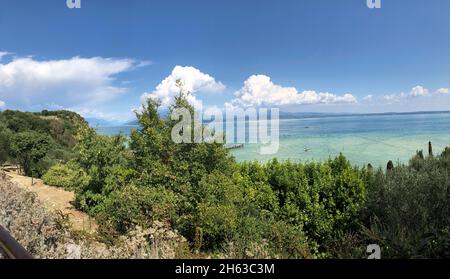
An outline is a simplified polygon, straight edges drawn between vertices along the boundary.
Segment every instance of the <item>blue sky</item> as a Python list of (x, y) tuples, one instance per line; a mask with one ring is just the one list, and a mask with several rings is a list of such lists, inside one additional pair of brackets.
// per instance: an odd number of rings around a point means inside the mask
[(81, 0), (82, 9), (67, 9), (65, 0), (0, 0), (0, 109), (38, 110), (63, 108), (77, 111), (88, 117), (102, 118), (118, 122), (128, 120), (146, 97), (159, 98), (168, 106), (174, 93), (174, 80), (178, 78), (185, 80), (187, 89), (193, 92), (192, 103), (203, 102), (204, 107), (275, 106), (287, 111), (348, 112), (363, 112), (447, 110), (450, 106), (450, 0), (382, 0), (382, 9), (367, 9), (366, 0), (219, 1)]

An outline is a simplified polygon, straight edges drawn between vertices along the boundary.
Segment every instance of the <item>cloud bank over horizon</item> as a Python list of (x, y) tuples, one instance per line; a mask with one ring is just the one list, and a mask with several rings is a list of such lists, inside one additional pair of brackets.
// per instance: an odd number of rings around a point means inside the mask
[[(30, 110), (49, 108), (50, 109), (69, 109), (77, 111), (81, 108), (85, 110), (95, 110), (101, 105), (113, 100), (120, 95), (126, 92), (128, 88), (120, 87), (115, 85), (116, 76), (140, 66), (143, 63), (130, 59), (122, 59), (95, 57), (85, 58), (76, 56), (69, 59), (53, 60), (38, 60), (32, 57), (16, 57), (8, 62), (0, 62), (0, 96), (3, 102), (7, 101), (19, 108)], [(8, 52), (1, 52), (0, 56), (6, 56)]]
[[(132, 115), (132, 104), (142, 104), (149, 98), (160, 100), (162, 106), (166, 108), (172, 104), (174, 97), (180, 93), (176, 81), (182, 80), (184, 91), (189, 92), (187, 96), (188, 101), (198, 108), (202, 107), (202, 97), (209, 95), (222, 100), (220, 104), (209, 104), (205, 108), (212, 107), (221, 108), (278, 107), (287, 111), (302, 111), (308, 110), (320, 112), (369, 112), (427, 110), (444, 110), (450, 103), (450, 88), (441, 87), (433, 91), (421, 85), (414, 86), (408, 93), (402, 92), (388, 95), (374, 94), (358, 97), (352, 93), (338, 94), (313, 90), (300, 91), (296, 87), (277, 84), (267, 75), (259, 74), (249, 76), (237, 90), (231, 90), (217, 78), (195, 67), (175, 65), (172, 70), (152, 91), (125, 95), (131, 91), (130, 84), (119, 75), (149, 65), (149, 62), (126, 58), (104, 58), (99, 56), (87, 58), (77, 56), (67, 59), (40, 60), (33, 57), (12, 57), (10, 52), (0, 51), (0, 111), (8, 108), (24, 110), (63, 109), (75, 111), (88, 118), (97, 118), (118, 122), (128, 121)], [(120, 102), (126, 98), (130, 104), (124, 105)], [(116, 111), (109, 105), (114, 102)]]
[(398, 94), (383, 95), (380, 99), (390, 104), (397, 102), (397, 103), (403, 101), (407, 101), (421, 97), (437, 97), (445, 95), (450, 94), (450, 89), (448, 88), (440, 88), (433, 92), (430, 92), (430, 90), (420, 85), (417, 85), (410, 90), (409, 93), (406, 93), (402, 92)]

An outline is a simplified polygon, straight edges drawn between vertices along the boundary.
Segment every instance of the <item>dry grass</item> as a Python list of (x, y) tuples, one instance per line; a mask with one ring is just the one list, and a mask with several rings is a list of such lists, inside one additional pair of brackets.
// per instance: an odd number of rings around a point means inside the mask
[(52, 212), (57, 212), (67, 216), (74, 230), (85, 231), (93, 234), (96, 231), (97, 227), (95, 220), (88, 215), (76, 209), (73, 204), (75, 197), (74, 193), (65, 190), (61, 188), (46, 185), (39, 179), (33, 179), (33, 186), (32, 183), (32, 178), (23, 176), (12, 173), (6, 174), (11, 177), (11, 181), (15, 183), (19, 187), (29, 192), (36, 193), (37, 197), (42, 203), (46, 209)]

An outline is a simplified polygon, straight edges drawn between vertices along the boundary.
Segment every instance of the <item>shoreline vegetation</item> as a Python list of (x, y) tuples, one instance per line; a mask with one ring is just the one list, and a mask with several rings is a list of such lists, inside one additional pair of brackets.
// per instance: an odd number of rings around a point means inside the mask
[[(0, 113), (0, 162), (20, 164), (26, 176), (42, 177), (45, 184), (75, 192), (75, 207), (95, 218), (98, 228), (94, 238), (106, 251), (106, 258), (122, 257), (167, 258), (365, 258), (367, 245), (376, 244), (381, 247), (383, 258), (450, 258), (450, 148), (446, 148), (441, 154), (434, 154), (431, 142), (427, 155), (420, 151), (406, 164), (396, 164), (389, 161), (384, 169), (374, 169), (370, 164), (364, 167), (352, 166), (343, 155), (318, 163), (307, 163), (272, 160), (265, 164), (254, 162), (237, 163), (222, 144), (176, 144), (171, 141), (171, 129), (176, 123), (169, 118), (158, 115), (159, 103), (149, 100), (137, 117), (140, 128), (133, 131), (128, 142), (123, 135), (109, 136), (98, 135), (78, 114), (63, 111), (55, 112), (27, 113), (7, 111)], [(0, 222), (36, 257), (52, 257), (50, 251), (61, 251), (53, 257), (67, 257), (67, 250), (71, 250), (71, 257), (103, 257), (92, 248), (80, 248), (88, 237), (82, 236), (66, 245), (59, 245), (57, 240), (73, 234), (53, 217), (36, 217), (32, 214), (45, 215), (31, 195), (18, 191), (7, 182), (1, 182)], [(170, 110), (182, 107), (194, 111), (181, 93)], [(49, 230), (28, 227), (39, 223), (51, 226)], [(133, 245), (133, 248), (124, 248), (128, 253), (119, 252), (119, 245)], [(157, 231), (161, 231), (160, 238), (154, 237)], [(35, 217), (42, 221), (31, 222)], [(202, 126), (192, 128), (207, 129)]]

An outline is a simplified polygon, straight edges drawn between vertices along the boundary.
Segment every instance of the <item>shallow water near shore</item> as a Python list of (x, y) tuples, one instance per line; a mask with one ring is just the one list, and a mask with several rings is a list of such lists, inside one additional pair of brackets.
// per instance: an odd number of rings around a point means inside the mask
[[(266, 162), (273, 158), (296, 161), (322, 161), (335, 156), (342, 152), (353, 164), (361, 166), (370, 163), (374, 166), (385, 166), (389, 160), (396, 162), (406, 163), (414, 155), (417, 150), (424, 150), (424, 154), (428, 152), (428, 142), (432, 141), (434, 154), (439, 154), (446, 146), (450, 146), (450, 113), (418, 113), (414, 114), (368, 115), (337, 116), (297, 119), (280, 119), (280, 144), (278, 152), (272, 155), (263, 155), (259, 153), (260, 148), (259, 144), (245, 144), (243, 148), (231, 150), (231, 154), (239, 161), (250, 161), (255, 160)], [(136, 130), (137, 126), (113, 126), (109, 127), (96, 127), (97, 131), (101, 134), (110, 135), (121, 133), (129, 135), (132, 129)]]

